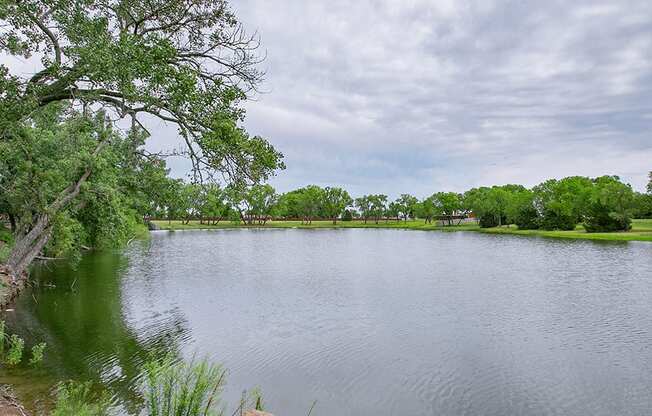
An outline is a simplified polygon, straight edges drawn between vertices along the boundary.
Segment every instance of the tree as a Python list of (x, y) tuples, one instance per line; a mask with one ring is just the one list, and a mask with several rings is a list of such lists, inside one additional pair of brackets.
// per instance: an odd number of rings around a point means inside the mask
[(634, 196), (635, 218), (639, 218), (648, 219), (652, 218), (652, 194), (644, 193), (640, 193), (636, 192)]
[(462, 202), (460, 197), (457, 193), (449, 192), (440, 192), (433, 195), (432, 198), (434, 203), (437, 208), (438, 214), (444, 217), (447, 222), (449, 226), (453, 224), (453, 217), (461, 211), (462, 207)]
[(220, 222), (223, 219), (228, 217), (231, 208), (226, 199), (226, 192), (218, 184), (204, 184), (203, 189), (204, 196), (202, 205), (200, 208), (201, 218), (209, 223), (216, 224)]
[(437, 206), (434, 200), (434, 195), (426, 198), (415, 206), (415, 213), (419, 218), (423, 218), (425, 223), (432, 223), (432, 219), (438, 214)]
[(648, 175), (649, 180), (647, 186), (647, 192), (648, 194), (652, 195), (652, 171), (650, 171)]
[(535, 206), (541, 217), (541, 228), (548, 230), (553, 230), (557, 229), (566, 230), (572, 230), (583, 220), (582, 215), (586, 210), (587, 205), (593, 183), (589, 178), (583, 177), (575, 176), (565, 178), (558, 180), (552, 179), (544, 182), (533, 189), (535, 194)]
[(367, 196), (369, 207), (368, 216), (373, 217), (377, 225), (380, 219), (385, 215), (387, 207), (387, 196), (382, 194), (373, 194)]
[[(14, 272), (24, 270), (41, 251), (55, 256), (68, 255), (75, 256), (74, 252), (83, 246), (112, 247), (125, 243), (133, 237), (137, 224), (152, 211), (151, 196), (146, 180), (152, 180), (154, 186), (166, 171), (164, 162), (156, 157), (144, 157), (133, 150), (142, 142), (135, 132), (126, 135), (114, 129), (101, 113), (90, 119), (78, 113), (69, 112), (67, 119), (61, 120), (59, 109), (53, 108), (33, 114), (34, 125), (21, 128), (21, 134), (0, 141), (0, 207), (12, 219), (12, 227), (17, 247), (9, 255), (8, 263)], [(111, 145), (99, 153), (95, 154), (97, 140), (111, 141)], [(78, 182), (80, 171), (86, 173), (91, 167), (94, 172), (93, 177), (87, 174), (83, 183)], [(41, 228), (34, 228), (35, 223)]]
[[(250, 135), (238, 125), (245, 115), (239, 104), (262, 78), (257, 68), (257, 39), (246, 35), (225, 1), (200, 2), (193, 0), (153, 0), (144, 5), (137, 1), (99, 0), (76, 1), (34, 0), (5, 0), (0, 3), (0, 52), (29, 58), (35, 52), (43, 53), (41, 69), (30, 76), (10, 73), (6, 67), (0, 65), (0, 141), (9, 142), (22, 135), (25, 128), (31, 126), (42, 109), (62, 103), (69, 109), (81, 108), (83, 116), (91, 118), (99, 109), (116, 118), (131, 120), (131, 134), (125, 135), (140, 144), (146, 131), (144, 115), (153, 116), (176, 125), (187, 156), (192, 160), (194, 180), (199, 181), (218, 170), (234, 181), (256, 183), (264, 180), (277, 169), (284, 167), (281, 154), (262, 138)], [(16, 227), (15, 243), (6, 265), (8, 274), (19, 276), (34, 256), (48, 241), (53, 229), (53, 220), (77, 204), (105, 151), (114, 144), (97, 135), (93, 144), (71, 178), (51, 190), (49, 204), (33, 212), (30, 220)], [(132, 146), (132, 150), (137, 153), (139, 146)]]
[(531, 190), (523, 189), (523, 190), (512, 193), (505, 212), (508, 223), (513, 223), (520, 229), (536, 229), (540, 227), (540, 218), (534, 203), (534, 194)]
[(634, 211), (634, 193), (630, 186), (622, 183), (617, 176), (602, 176), (594, 180), (594, 185), (591, 190), (589, 199), (584, 216), (584, 227), (587, 232), (595, 232), (626, 231), (631, 229), (631, 218)]
[(372, 206), (371, 201), (369, 196), (363, 196), (355, 199), (355, 205), (360, 214), (360, 215), (366, 225), (368, 219), (372, 213)]
[(399, 214), (406, 222), (408, 218), (415, 216), (415, 208), (418, 203), (418, 199), (412, 195), (406, 194), (401, 194), (399, 198), (395, 200), (396, 207), (398, 210)]
[(347, 191), (341, 188), (333, 187), (325, 187), (322, 194), (323, 199), (322, 204), (323, 210), (326, 216), (332, 219), (334, 225), (336, 223), (337, 219), (353, 201)]
[(322, 209), (322, 204), (324, 200), (324, 195), (323, 197), (324, 190), (316, 185), (310, 185), (301, 189), (297, 199), (297, 209), (301, 218), (303, 223), (311, 224), (313, 219), (319, 215)]
[(249, 208), (248, 215), (250, 224), (251, 223), (257, 220), (259, 224), (265, 225), (270, 216), (275, 205), (278, 200), (278, 196), (274, 188), (268, 184), (257, 184), (250, 187), (245, 197)]
[(395, 201), (390, 203), (389, 204), (386, 211), (387, 219), (391, 218), (395, 218), (397, 222), (400, 221), (402, 207), (400, 203), (399, 203)]

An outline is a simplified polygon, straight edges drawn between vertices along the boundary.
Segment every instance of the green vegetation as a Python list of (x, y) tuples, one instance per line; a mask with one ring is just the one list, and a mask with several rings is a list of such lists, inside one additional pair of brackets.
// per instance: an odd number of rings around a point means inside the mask
[[(247, 35), (225, 1), (199, 2), (191, 0), (153, 1), (143, 7), (138, 1), (126, 1), (107, 6), (105, 1), (61, 2), (26, 0), (0, 2), (0, 52), (25, 59), (37, 53), (42, 57), (31, 61), (41, 65), (33, 75), (0, 66), (0, 214), (9, 225), (14, 244), (0, 244), (0, 259), (5, 263), (4, 274), (19, 279), (37, 255), (74, 257), (81, 247), (101, 248), (122, 245), (134, 236), (139, 223), (172, 192), (177, 195), (174, 206), (168, 205), (169, 216), (196, 216), (197, 190), (168, 179), (162, 155), (148, 153), (143, 147), (150, 134), (145, 126), (152, 117), (177, 125), (182, 149), (171, 153), (191, 158), (193, 183), (222, 172), (236, 187), (260, 183), (283, 166), (282, 157), (264, 138), (249, 135), (239, 124), (245, 116), (240, 104), (263, 78), (257, 68), (257, 37)], [(220, 216), (220, 207), (204, 201), (206, 211), (202, 215)]]
[[(2, 357), (2, 362), (9, 366), (15, 366), (21, 363), (24, 354), (25, 344), (24, 340), (15, 334), (9, 335), (6, 331), (6, 326), (5, 321), (0, 321), (0, 357)], [(31, 357), (29, 360), (29, 364), (33, 366), (40, 364), (43, 359), (46, 347), (46, 342), (33, 345), (31, 352)]]
[[(605, 239), (604, 233), (615, 233), (612, 239), (647, 240), (648, 236), (635, 230), (629, 233), (634, 216), (646, 217), (648, 201), (652, 199), (652, 194), (640, 194), (614, 176), (604, 176), (593, 179), (578, 176), (548, 180), (530, 189), (520, 185), (509, 185), (475, 188), (464, 193), (438, 192), (420, 201), (409, 194), (403, 194), (391, 203), (386, 195), (378, 194), (364, 195), (353, 200), (345, 189), (311, 185), (279, 195), (270, 185), (255, 185), (248, 187), (228, 187), (223, 189), (216, 185), (180, 184), (178, 194), (168, 194), (171, 200), (157, 207), (154, 217), (167, 218), (169, 222), (162, 228), (175, 229), (184, 228), (173, 224), (175, 200), (189, 200), (185, 195), (192, 193), (197, 204), (188, 204), (181, 224), (193, 229), (192, 220), (198, 220), (200, 225), (219, 225), (223, 227), (264, 225), (268, 224), (273, 227), (327, 227), (326, 218), (335, 226), (341, 218), (341, 227), (362, 227), (371, 224), (388, 228), (425, 229), (470, 229), (469, 218), (475, 217), (480, 228), (492, 232), (510, 233), (517, 230), (520, 234), (591, 238), (584, 235), (596, 234), (595, 239)], [(577, 233), (577, 225), (582, 225), (583, 233)], [(205, 213), (220, 212), (217, 218)], [(224, 217), (231, 221), (220, 223)]]
[[(334, 228), (370, 228), (450, 232), (461, 231), (481, 232), (491, 234), (505, 234), (560, 238), (623, 241), (652, 241), (652, 219), (633, 219), (631, 231), (621, 232), (589, 233), (581, 226), (577, 226), (575, 230), (567, 231), (558, 230), (554, 231), (520, 229), (514, 225), (489, 228), (482, 228), (474, 223), (465, 223), (458, 225), (446, 226), (425, 222), (421, 220), (395, 221), (395, 220), (381, 221), (377, 224), (372, 222), (365, 223), (359, 220), (349, 222), (345, 221), (333, 225), (331, 221), (314, 221), (310, 224), (304, 224), (299, 221), (271, 221), (266, 224), (264, 228), (292, 228), (311, 229)], [(249, 226), (230, 223), (223, 223), (211, 225), (197, 221), (191, 221), (187, 223), (180, 221), (154, 221), (163, 230), (169, 230), (173, 231), (199, 229), (228, 229), (248, 227), (260, 227), (256, 225)]]
[[(211, 364), (206, 360), (188, 363), (179, 362), (170, 357), (159, 360), (148, 361), (143, 368), (143, 386), (138, 393), (144, 404), (142, 411), (136, 413), (145, 416), (213, 416), (224, 415), (224, 405), (221, 401), (221, 394), (226, 382), (226, 371), (217, 365)], [(110, 414), (111, 403), (107, 395), (95, 392), (90, 383), (81, 383), (67, 382), (59, 385), (56, 394), (56, 403), (52, 416), (106, 416)], [(249, 393), (244, 393), (241, 400), (233, 414), (239, 414), (250, 408), (263, 411), (262, 397), (258, 389), (254, 389)]]
[(109, 397), (105, 394), (98, 394), (93, 391), (90, 383), (81, 383), (67, 382), (58, 385), (56, 393), (56, 404), (51, 416), (68, 416), (72, 415), (81, 416), (105, 416), (109, 415), (110, 403)]
[(148, 362), (145, 367), (145, 399), (148, 416), (173, 416), (178, 415), (201, 416), (207, 416), (216, 414), (216, 408), (219, 404), (219, 396), (224, 386), (225, 380), (225, 371), (219, 366), (210, 364), (206, 361), (188, 364), (181, 362), (175, 362), (171, 359), (167, 358), (161, 361)]

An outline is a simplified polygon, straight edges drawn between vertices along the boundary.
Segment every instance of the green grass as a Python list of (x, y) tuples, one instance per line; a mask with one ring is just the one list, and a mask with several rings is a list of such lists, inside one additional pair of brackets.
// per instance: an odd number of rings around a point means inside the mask
[(184, 224), (180, 221), (153, 221), (163, 230), (215, 229), (252, 228), (295, 228), (308, 229), (331, 228), (371, 228), (438, 231), (471, 231), (492, 234), (506, 234), (545, 237), (556, 238), (625, 241), (652, 241), (652, 220), (633, 219), (633, 229), (627, 232), (595, 233), (587, 233), (581, 225), (572, 231), (519, 230), (516, 226), (507, 226), (484, 229), (475, 224), (465, 224), (457, 226), (443, 226), (431, 224), (426, 224), (420, 220), (400, 221), (380, 221), (377, 225), (372, 221), (365, 223), (361, 221), (353, 221), (347, 222), (339, 221), (334, 226), (331, 221), (314, 221), (310, 224), (303, 224), (299, 221), (270, 221), (265, 226), (259, 225), (238, 225), (227, 221), (214, 225), (201, 224), (197, 221), (192, 221), (188, 224)]
[(498, 234), (505, 234), (535, 236), (545, 237), (575, 239), (605, 240), (610, 241), (652, 241), (652, 220), (648, 219), (634, 219), (632, 230), (624, 232), (587, 233), (581, 225), (577, 226), (575, 230), (569, 231), (522, 230), (520, 230), (515, 226), (485, 229), (479, 230), (485, 233)]

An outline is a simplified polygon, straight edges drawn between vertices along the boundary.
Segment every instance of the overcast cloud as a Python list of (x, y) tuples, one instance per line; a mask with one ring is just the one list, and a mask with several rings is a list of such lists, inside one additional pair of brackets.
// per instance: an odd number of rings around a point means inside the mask
[[(331, 0), (234, 0), (232, 4), (248, 31), (258, 30), (267, 59), (261, 67), (266, 71), (265, 92), (246, 104), (248, 115), (245, 124), (250, 133), (264, 136), (284, 154), (287, 168), (271, 181), (281, 192), (309, 184), (345, 186), (352, 194), (385, 193), (394, 196), (405, 191), (422, 197), (437, 191), (463, 191), (474, 186), (511, 183), (534, 185), (552, 176), (616, 174), (642, 191), (652, 164), (652, 1), (585, 1)], [(151, 119), (152, 148), (168, 148), (179, 142), (175, 126)], [(34, 63), (16, 58), (2, 58), (20, 73), (34, 72)], [(190, 164), (175, 160), (169, 162), (174, 176), (185, 176)]]
[(247, 130), (268, 138), (286, 157), (287, 168), (271, 182), (282, 191), (309, 184), (344, 186), (354, 194), (410, 192), (422, 196), (441, 190), (462, 191), (472, 186), (509, 183), (533, 185), (546, 178), (579, 175), (617, 174), (642, 190), (647, 172), (652, 169), (652, 4), (649, 0), (608, 2), (584, 1), (364, 1), (240, 0), (232, 4), (248, 30), (258, 30), (268, 57), (263, 66), (267, 74), (263, 93), (248, 105)]

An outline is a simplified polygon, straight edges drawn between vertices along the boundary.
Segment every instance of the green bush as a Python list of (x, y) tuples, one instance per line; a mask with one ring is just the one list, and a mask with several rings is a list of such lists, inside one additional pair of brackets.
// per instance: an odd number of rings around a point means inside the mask
[(589, 201), (584, 218), (584, 226), (587, 232), (601, 232), (626, 231), (631, 229), (631, 218), (633, 214), (635, 206), (635, 198), (634, 193), (630, 186), (622, 183), (617, 176), (604, 176), (595, 179), (595, 183)]
[(40, 364), (43, 360), (45, 349), (47, 345), (44, 341), (40, 343), (33, 346), (31, 351), (32, 355), (29, 361), (29, 364), (34, 366)]
[(15, 334), (12, 334), (9, 339), (9, 348), (6, 356), (5, 361), (8, 365), (13, 366), (19, 364), (22, 359), (23, 352), (24, 348), (24, 340)]
[(577, 218), (573, 215), (565, 215), (553, 210), (545, 210), (543, 215), (540, 221), (540, 228), (547, 230), (574, 230), (577, 225)]
[(530, 206), (531, 207), (524, 207), (519, 210), (515, 216), (513, 220), (514, 224), (520, 229), (536, 229), (540, 228), (541, 222), (538, 213), (534, 207)]

